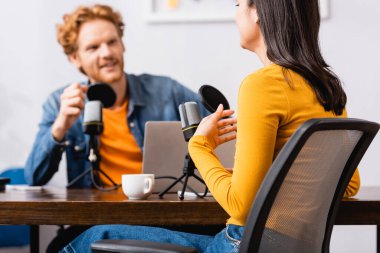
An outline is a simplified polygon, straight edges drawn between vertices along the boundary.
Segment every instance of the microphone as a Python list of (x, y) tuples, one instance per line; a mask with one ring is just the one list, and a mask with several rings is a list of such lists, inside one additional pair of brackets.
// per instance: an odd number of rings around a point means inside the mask
[(92, 135), (98, 135), (102, 133), (103, 131), (102, 109), (103, 108), (102, 103), (101, 101), (97, 100), (93, 101), (90, 101), (85, 104), (84, 112), (83, 129), (84, 133)]
[(188, 142), (190, 139), (194, 134), (201, 120), (200, 114), (198, 106), (196, 102), (186, 102), (179, 105), (179, 110), (181, 122), (182, 130), (186, 142)]
[(90, 101), (98, 100), (101, 101), (104, 108), (108, 108), (113, 106), (116, 100), (116, 94), (109, 84), (103, 83), (97, 83), (90, 85), (87, 92), (87, 96)]
[[(181, 122), (182, 130), (186, 142), (188, 142), (195, 132), (201, 120), (200, 114), (198, 106), (196, 102), (186, 102), (179, 105), (179, 110)], [(205, 184), (203, 180), (199, 176), (194, 173), (196, 167), (188, 152), (185, 156), (183, 171), (183, 175), (178, 178), (174, 178), (176, 181), (173, 183), (163, 191), (158, 194), (160, 198), (179, 182), (183, 184), (182, 190), (179, 195), (179, 199), (183, 200), (189, 177), (192, 176), (201, 183)], [(206, 185), (204, 194), (202, 195), (199, 194), (190, 187), (188, 188), (197, 196), (201, 198), (206, 197), (208, 189)], [(182, 181), (184, 178), (184, 182)]]
[[(102, 111), (103, 107), (107, 108), (113, 106), (116, 100), (116, 95), (110, 85), (103, 83), (94, 83), (88, 89), (87, 93), (88, 103), (87, 101), (84, 108), (83, 123), (83, 132), (89, 135), (89, 149), (88, 160), (92, 166), (71, 181), (67, 187), (69, 188), (82, 178), (86, 176), (87, 173), (90, 173), (93, 186), (102, 191), (107, 191), (116, 189), (120, 186), (112, 180), (100, 167), (101, 157), (99, 151), (99, 138), (97, 138), (103, 131), (103, 122)], [(105, 188), (102, 180), (100, 176), (100, 173), (114, 185), (109, 188)]]
[(201, 101), (204, 106), (209, 112), (214, 113), (217, 109), (219, 105), (219, 104), (223, 104), (224, 111), (225, 110), (230, 109), (230, 106), (228, 101), (226, 98), (219, 90), (212, 86), (206, 84), (201, 86), (198, 92), (201, 98)]
[(110, 85), (105, 83), (96, 83), (89, 86), (87, 93), (87, 97), (89, 101), (86, 103), (84, 111), (83, 129), (84, 133), (92, 135), (100, 135), (103, 131), (102, 108), (108, 108), (113, 106), (116, 100), (116, 95)]

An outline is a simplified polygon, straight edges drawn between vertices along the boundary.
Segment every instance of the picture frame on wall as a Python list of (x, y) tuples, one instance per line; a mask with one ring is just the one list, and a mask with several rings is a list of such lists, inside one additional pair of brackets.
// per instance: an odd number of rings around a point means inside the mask
[[(145, 18), (148, 23), (178, 23), (201, 22), (229, 22), (234, 21), (236, 0), (146, 0), (146, 11)], [(328, 18), (329, 14), (329, 0), (320, 0), (320, 8), (321, 18), (324, 19)]]
[(235, 12), (235, 0), (146, 0), (146, 9), (147, 11), (145, 17), (146, 21), (150, 23), (177, 23), (200, 22), (229, 22), (234, 20)]

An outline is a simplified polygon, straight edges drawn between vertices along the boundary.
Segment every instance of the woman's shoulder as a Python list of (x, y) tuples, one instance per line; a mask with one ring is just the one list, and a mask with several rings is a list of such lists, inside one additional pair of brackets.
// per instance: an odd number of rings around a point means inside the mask
[(246, 87), (267, 88), (277, 86), (276, 84), (282, 83), (286, 80), (284, 80), (283, 69), (280, 65), (273, 64), (264, 67), (246, 76), (243, 80), (241, 84), (242, 88)]
[(305, 88), (310, 89), (310, 86), (304, 77), (292, 70), (281, 66), (276, 64), (271, 64), (260, 69), (246, 76), (241, 85), (255, 85), (260, 87), (264, 86), (268, 86), (269, 83), (272, 88), (278, 88), (282, 87), (282, 89), (290, 90), (305, 89)]
[(283, 80), (283, 69), (280, 65), (272, 64), (261, 68), (254, 72), (246, 76), (243, 81), (248, 82), (261, 81), (274, 81)]

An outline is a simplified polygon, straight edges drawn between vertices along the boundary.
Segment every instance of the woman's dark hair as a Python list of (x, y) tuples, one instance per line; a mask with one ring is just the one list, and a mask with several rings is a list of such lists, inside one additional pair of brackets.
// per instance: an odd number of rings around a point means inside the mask
[(341, 115), (345, 107), (347, 98), (339, 79), (332, 71), (324, 60), (321, 54), (318, 41), (320, 22), (319, 7), (318, 0), (247, 0), (250, 6), (255, 5), (258, 14), (260, 27), (267, 47), (267, 57), (273, 62), (287, 69), (291, 69), (305, 78), (309, 83), (315, 92), (319, 101), (324, 107), (326, 111), (332, 111), (337, 115)]

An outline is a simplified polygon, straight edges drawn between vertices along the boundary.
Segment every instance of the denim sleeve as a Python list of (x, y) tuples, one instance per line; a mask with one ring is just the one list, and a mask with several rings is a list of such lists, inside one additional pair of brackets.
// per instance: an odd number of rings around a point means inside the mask
[(39, 125), (39, 129), (33, 145), (32, 150), (27, 160), (25, 167), (25, 178), (29, 185), (44, 185), (49, 181), (57, 170), (65, 147), (64, 142), (59, 143), (54, 140), (51, 133), (51, 127), (55, 120), (58, 114), (60, 105), (59, 98), (59, 93), (58, 91), (49, 96), (49, 97), (43, 106), (43, 116)]

